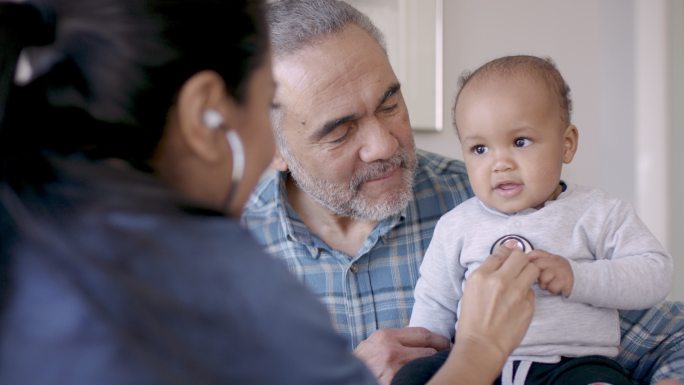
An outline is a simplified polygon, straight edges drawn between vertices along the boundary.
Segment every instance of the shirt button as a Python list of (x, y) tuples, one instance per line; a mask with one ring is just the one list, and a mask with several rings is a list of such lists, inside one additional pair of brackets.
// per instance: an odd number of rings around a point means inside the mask
[(357, 273), (359, 269), (358, 265), (356, 264), (352, 264), (350, 267), (350, 271), (353, 273)]

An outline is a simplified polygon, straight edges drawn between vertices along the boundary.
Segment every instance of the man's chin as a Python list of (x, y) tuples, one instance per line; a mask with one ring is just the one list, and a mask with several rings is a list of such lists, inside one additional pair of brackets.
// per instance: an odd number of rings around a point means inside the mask
[(407, 206), (410, 200), (410, 194), (404, 193), (398, 194), (394, 194), (386, 195), (380, 200), (369, 201), (367, 198), (362, 201), (353, 202), (352, 207), (352, 217), (359, 219), (372, 220), (376, 220), (377, 221), (386, 219), (403, 211)]

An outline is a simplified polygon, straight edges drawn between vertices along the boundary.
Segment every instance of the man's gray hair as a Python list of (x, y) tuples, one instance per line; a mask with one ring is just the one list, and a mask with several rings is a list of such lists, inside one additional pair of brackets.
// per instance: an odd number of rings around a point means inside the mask
[[(346, 2), (337, 0), (277, 0), (268, 2), (266, 15), (270, 30), (272, 49), (274, 57), (290, 54), (300, 49), (314, 44), (325, 37), (339, 32), (349, 25), (356, 25), (365, 31), (386, 51), (385, 40), (383, 34), (371, 21), (367, 16)], [(286, 106), (282, 105), (280, 107), (271, 111), (271, 123), (278, 148), (285, 157), (289, 159), (293, 158), (286, 143), (282, 127), (282, 121)]]
[(346, 2), (337, 0), (281, 0), (270, 2), (267, 7), (267, 21), (269, 25), (274, 56), (292, 53), (326, 36), (340, 31), (350, 24), (356, 25), (370, 34), (385, 51), (386, 49), (384, 37), (380, 30), (375, 26), (367, 16)]

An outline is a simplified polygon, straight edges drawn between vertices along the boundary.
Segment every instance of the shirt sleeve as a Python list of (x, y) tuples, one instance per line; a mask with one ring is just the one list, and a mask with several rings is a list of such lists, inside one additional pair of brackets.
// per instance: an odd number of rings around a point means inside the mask
[[(325, 307), (302, 285), (293, 278), (283, 264), (269, 257), (235, 223), (224, 227), (221, 217), (214, 222), (208, 217), (181, 225), (175, 224), (172, 218), (161, 217), (157, 226), (148, 226), (159, 233), (159, 243), (146, 234), (136, 237), (131, 231), (142, 232), (138, 225), (129, 232), (118, 229), (122, 235), (105, 244), (119, 252), (114, 263), (104, 257), (94, 263), (95, 247), (102, 249), (99, 237), (90, 237), (82, 251), (54, 256), (44, 250), (57, 249), (52, 244), (40, 245), (31, 244), (16, 257), (11, 304), (3, 308), (0, 344), (0, 384), (44, 385), (53, 384), (143, 385), (180, 384), (231, 384), (372, 385), (377, 381), (363, 363), (347, 350), (346, 340), (334, 331)], [(193, 231), (202, 242), (187, 242)]]
[(454, 335), (459, 301), (462, 295), (462, 287), (465, 271), (461, 265), (459, 259), (462, 242), (458, 237), (459, 231), (455, 231), (448, 219), (449, 213), (437, 223), (435, 231), (420, 268), (420, 277), (417, 282), (414, 294), (415, 302), (413, 307), (409, 326), (417, 326), (424, 327), (435, 333), (451, 339)]
[(574, 277), (574, 285), (570, 300), (587, 303), (596, 306), (628, 310), (648, 308), (665, 299), (671, 290), (673, 262), (671, 257), (638, 217), (633, 208), (625, 202), (616, 200), (609, 211), (605, 213), (605, 219), (595, 242), (595, 260), (588, 263), (571, 261)]
[(646, 310), (620, 311), (622, 337), (620, 350), (617, 360), (630, 373), (637, 384), (652, 384), (664, 379), (674, 379), (684, 383), (684, 303), (666, 301)]

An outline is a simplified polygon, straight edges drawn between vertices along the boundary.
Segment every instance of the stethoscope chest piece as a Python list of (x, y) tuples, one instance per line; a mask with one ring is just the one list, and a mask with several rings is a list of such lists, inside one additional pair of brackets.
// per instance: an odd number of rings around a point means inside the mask
[(534, 250), (534, 248), (530, 241), (520, 235), (511, 234), (505, 235), (496, 240), (493, 244), (490, 250), (491, 255), (497, 247), (503, 245), (508, 242), (511, 241), (515, 242), (516, 247), (522, 251), (526, 253)]

